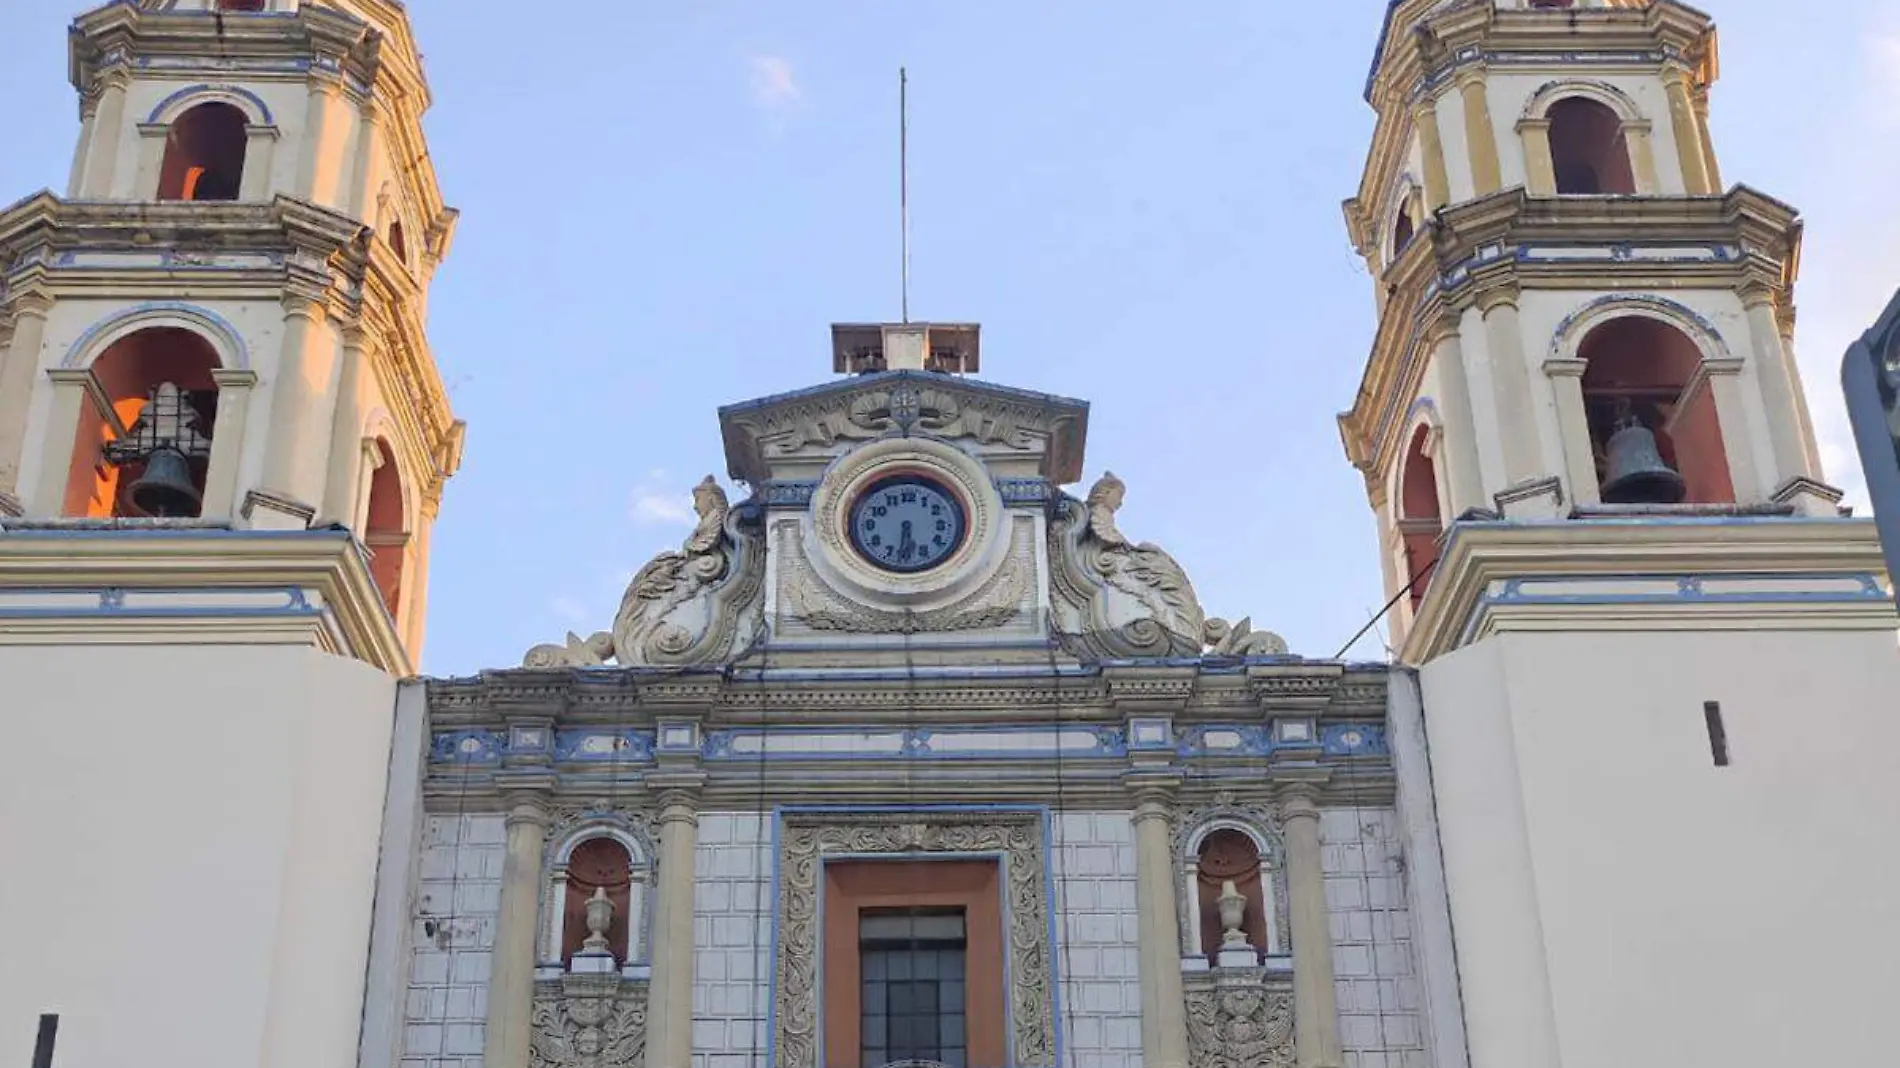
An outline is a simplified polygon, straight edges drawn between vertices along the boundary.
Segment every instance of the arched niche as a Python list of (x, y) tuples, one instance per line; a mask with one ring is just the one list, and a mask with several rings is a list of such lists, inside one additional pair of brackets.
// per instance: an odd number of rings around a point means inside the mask
[(543, 929), (539, 957), (544, 968), (574, 969), (577, 953), (588, 933), (585, 921), (586, 902), (599, 887), (615, 905), (613, 922), (607, 933), (615, 970), (644, 966), (648, 963), (651, 914), (656, 870), (651, 842), (630, 821), (601, 819), (584, 821), (552, 843), (546, 859)]
[[(1248, 900), (1242, 928), (1256, 952), (1254, 960), (1289, 953), (1285, 876), (1280, 841), (1266, 814), (1235, 807), (1202, 813), (1176, 835), (1176, 853), (1179, 881), (1179, 920), (1182, 959), (1215, 965), (1219, 958), (1221, 926), (1216, 903), (1223, 883), (1231, 878)], [(1252, 870), (1234, 867), (1234, 860), (1253, 860)], [(1202, 869), (1209, 861), (1221, 866)]]

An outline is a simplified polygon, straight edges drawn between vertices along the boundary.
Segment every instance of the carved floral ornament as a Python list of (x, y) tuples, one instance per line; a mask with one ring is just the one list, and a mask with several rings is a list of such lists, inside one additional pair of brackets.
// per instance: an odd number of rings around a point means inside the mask
[(1185, 993), (1190, 1061), (1197, 1068), (1292, 1068), (1295, 1059), (1293, 994), (1288, 987), (1268, 979), (1263, 971), (1249, 970), (1241, 973), (1227, 972), (1206, 973), (1189, 979)]
[(1041, 814), (1032, 812), (800, 813), (786, 815), (781, 829), (779, 858), (776, 1063), (783, 1068), (816, 1068), (819, 1062), (820, 914), (825, 858), (932, 854), (995, 855), (1000, 859), (1004, 886), (1005, 950), (1009, 988), (1006, 997), (1011, 1063), (1019, 1068), (1041, 1068), (1055, 1064), (1056, 1038), (1052, 949), (1049, 943), (1049, 888), (1046, 877), (1044, 828)]

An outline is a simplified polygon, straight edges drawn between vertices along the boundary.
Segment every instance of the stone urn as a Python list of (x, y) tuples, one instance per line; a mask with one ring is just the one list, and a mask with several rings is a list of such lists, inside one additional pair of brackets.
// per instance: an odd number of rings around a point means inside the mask
[(598, 887), (585, 904), (585, 920), (589, 934), (582, 943), (581, 952), (589, 954), (610, 954), (610, 947), (607, 932), (612, 923), (614, 906), (608, 898), (604, 887)]
[(1246, 947), (1249, 943), (1242, 927), (1245, 918), (1246, 898), (1238, 889), (1233, 880), (1224, 880), (1218, 902), (1219, 914), (1224, 933), (1222, 941), (1224, 947)]

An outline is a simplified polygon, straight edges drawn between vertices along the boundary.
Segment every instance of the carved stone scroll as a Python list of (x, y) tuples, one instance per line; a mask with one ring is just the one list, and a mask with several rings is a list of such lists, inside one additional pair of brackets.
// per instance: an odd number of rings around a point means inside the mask
[(1115, 515), (1125, 495), (1125, 484), (1112, 473), (1107, 473), (1092, 487), (1085, 502), (1063, 499), (1049, 527), (1052, 590), (1058, 633), (1076, 655), (1085, 659), (1200, 655), (1204, 644), (1205, 616), (1186, 573), (1172, 557), (1153, 544), (1132, 542), (1115, 526)]
[(625, 979), (617, 973), (599, 974), (567, 974), (560, 979), (536, 983), (531, 1019), (528, 1068), (643, 1068), (646, 1034), (647, 983)]

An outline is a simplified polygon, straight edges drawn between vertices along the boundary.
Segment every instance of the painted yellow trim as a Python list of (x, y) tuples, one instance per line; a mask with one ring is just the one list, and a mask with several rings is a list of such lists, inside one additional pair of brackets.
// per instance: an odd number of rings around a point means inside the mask
[(1499, 151), (1489, 109), (1486, 85), (1481, 69), (1470, 69), (1460, 74), (1458, 84), (1463, 106), (1466, 138), (1475, 192), (1479, 197), (1501, 189)]

